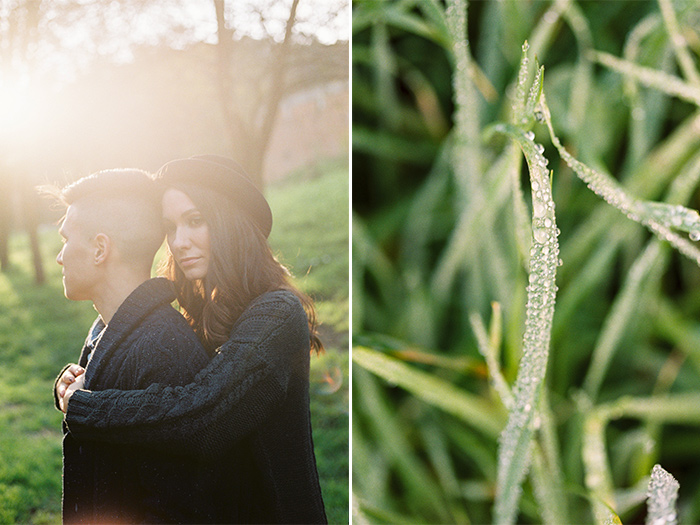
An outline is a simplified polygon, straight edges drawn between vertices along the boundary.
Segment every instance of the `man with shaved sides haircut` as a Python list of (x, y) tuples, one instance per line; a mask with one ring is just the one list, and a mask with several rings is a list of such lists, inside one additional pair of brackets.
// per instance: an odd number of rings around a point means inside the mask
[[(160, 194), (153, 179), (140, 169), (101, 170), (62, 189), (54, 188), (51, 192), (67, 209), (59, 230), (64, 244), (56, 259), (62, 267), (64, 291), (69, 300), (90, 300), (99, 314), (89, 331), (78, 362), (85, 369), (84, 388), (88, 390), (126, 390), (145, 389), (153, 383), (176, 386), (189, 384), (210, 358), (185, 319), (170, 305), (176, 298), (171, 282), (163, 278), (150, 278), (153, 259), (164, 238), (161, 223)], [(200, 488), (195, 483), (207, 475), (197, 457), (171, 456), (161, 450), (128, 445), (79, 441), (72, 436), (64, 422), (63, 459), (63, 523), (146, 523), (207, 521), (206, 516), (192, 516), (187, 504)], [(63, 397), (59, 399), (54, 388), (56, 406), (65, 412)]]

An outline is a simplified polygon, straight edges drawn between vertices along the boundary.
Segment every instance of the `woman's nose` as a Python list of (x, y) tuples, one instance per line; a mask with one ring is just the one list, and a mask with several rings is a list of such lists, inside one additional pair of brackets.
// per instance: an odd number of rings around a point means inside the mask
[(169, 243), (171, 251), (176, 250), (180, 250), (188, 248), (191, 244), (189, 237), (186, 231), (182, 228), (177, 228), (174, 233), (169, 239)]

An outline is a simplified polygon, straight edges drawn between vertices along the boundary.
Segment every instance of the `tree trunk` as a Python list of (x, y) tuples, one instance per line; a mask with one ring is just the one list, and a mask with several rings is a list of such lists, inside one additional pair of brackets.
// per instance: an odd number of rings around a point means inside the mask
[(260, 158), (258, 163), (262, 165), (282, 99), (285, 92), (287, 71), (289, 63), (289, 58), (292, 42), (292, 32), (296, 19), (296, 13), (299, 0), (293, 0), (289, 15), (286, 23), (284, 40), (277, 50), (275, 61), (272, 65), (271, 91), (263, 109), (264, 115), (260, 127), (257, 131), (258, 150)]
[(20, 183), (21, 200), (24, 226), (29, 236), (30, 247), (34, 269), (36, 284), (43, 284), (45, 281), (45, 276), (38, 234), (38, 227), (39, 221), (37, 213), (39, 206), (38, 198), (29, 176), (24, 176)]
[(220, 103), (220, 107), (223, 114), (223, 120), (231, 143), (235, 142), (237, 135), (236, 116), (232, 109), (230, 103), (231, 91), (231, 80), (232, 58), (231, 48), (232, 44), (232, 31), (226, 27), (225, 12), (225, 0), (214, 0), (217, 24), (217, 46), (216, 44), (218, 62), (217, 73), (217, 80)]
[(243, 144), (240, 155), (237, 159), (249, 174), (253, 181), (262, 191), (264, 187), (263, 170), (265, 157), (279, 109), (286, 87), (286, 75), (292, 42), (292, 32), (296, 19), (296, 14), (299, 0), (293, 0), (289, 15), (286, 22), (284, 41), (277, 46), (275, 56), (268, 68), (270, 76), (270, 91), (262, 97), (261, 110), (251, 113), (262, 117), (254, 121), (245, 121), (240, 114), (236, 113), (231, 103), (232, 90), (231, 85), (233, 63), (231, 50), (232, 40), (232, 32), (225, 25), (225, 0), (214, 0), (217, 22), (218, 44), (218, 87), (222, 111), (226, 128), (232, 143)]

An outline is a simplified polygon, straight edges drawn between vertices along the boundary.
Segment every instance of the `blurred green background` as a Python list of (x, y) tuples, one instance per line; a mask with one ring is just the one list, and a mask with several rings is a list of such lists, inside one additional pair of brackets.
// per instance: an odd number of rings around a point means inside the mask
[[(454, 2), (355, 0), (353, 4), (352, 54), (353, 242), (353, 510), (355, 523), (482, 523), (491, 521), (496, 484), (498, 433), (459, 411), (459, 402), (470, 399), (500, 432), (507, 413), (493, 389), (469, 318), (475, 314), (485, 321), (502, 318), (502, 329), (491, 331), (500, 353), (500, 365), (507, 382), (513, 383), (523, 345), (527, 276), (518, 242), (512, 185), (502, 167), (506, 141), (484, 135), (493, 122), (509, 122), (523, 42), (545, 68), (544, 87), (556, 133), (575, 158), (615, 178), (634, 197), (663, 201), (675, 183), (691, 184), (684, 206), (699, 207), (700, 141), (697, 105), (649, 88), (594, 61), (590, 51), (602, 51), (677, 77), (697, 91), (700, 48), (700, 8), (695, 1), (532, 1), (468, 2), (468, 39), (474, 67), (456, 72), (444, 7)], [(594, 438), (593, 425), (602, 425), (603, 474), (610, 482), (613, 509), (624, 523), (644, 522), (646, 486), (651, 467), (658, 462), (680, 482), (679, 519), (683, 524), (700, 522), (700, 434), (697, 401), (700, 384), (700, 272), (697, 266), (593, 194), (560, 159), (543, 124), (534, 124), (535, 141), (544, 145), (551, 170), (562, 263), (557, 272), (558, 289), (545, 391), (542, 398), (540, 439), (548, 442), (553, 476), (561, 471), (565, 515), (572, 524), (595, 521), (593, 508), (602, 502), (585, 455)], [(454, 79), (467, 76), (474, 92), (465, 128), (473, 134), (460, 135), (455, 124)], [(524, 483), (518, 523), (549, 521), (530, 477)], [(681, 68), (669, 30), (668, 7), (679, 24), (676, 46), (684, 43), (691, 67)], [(600, 414), (628, 395), (643, 400), (641, 413), (622, 409), (607, 419)], [(689, 397), (650, 416), (651, 402)], [(530, 201), (527, 167), (518, 172), (528, 206)], [(471, 152), (467, 160), (454, 158), (461, 147)], [(496, 301), (501, 314), (491, 313)]]

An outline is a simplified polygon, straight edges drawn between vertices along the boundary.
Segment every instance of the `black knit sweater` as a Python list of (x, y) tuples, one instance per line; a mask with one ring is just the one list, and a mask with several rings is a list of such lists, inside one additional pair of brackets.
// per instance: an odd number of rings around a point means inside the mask
[(299, 299), (289, 291), (274, 291), (258, 297), (242, 315), (233, 330), (230, 339), (190, 385), (173, 387), (156, 384), (139, 391), (108, 390), (99, 392), (77, 391), (70, 400), (66, 420), (69, 431), (77, 437), (115, 443), (140, 443), (163, 447), (174, 453), (186, 453), (195, 450), (208, 460), (223, 464), (230, 474), (214, 503), (213, 515), (222, 523), (325, 523), (326, 519), (314, 454), (309, 407), (309, 335), (307, 318)]
[[(201, 459), (193, 450), (183, 454), (145, 448), (135, 443), (103, 443), (80, 438), (68, 432), (64, 424), (63, 517), (65, 523), (160, 522), (194, 521), (207, 516), (208, 509), (183, 505), (178, 495), (187, 494), (192, 479), (210, 479)], [(134, 290), (119, 308), (92, 348), (87, 341), (105, 325), (99, 317), (94, 323), (80, 357), (79, 365), (86, 367), (85, 387), (96, 391), (109, 388), (142, 389), (156, 381), (172, 385), (181, 385), (190, 382), (198, 371), (209, 362), (207, 353), (182, 316), (171, 305), (175, 295), (171, 283), (164, 279), (150, 279)], [(87, 363), (90, 349), (93, 357)]]

